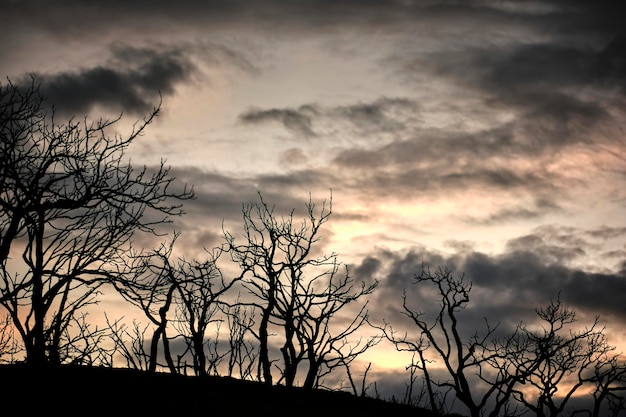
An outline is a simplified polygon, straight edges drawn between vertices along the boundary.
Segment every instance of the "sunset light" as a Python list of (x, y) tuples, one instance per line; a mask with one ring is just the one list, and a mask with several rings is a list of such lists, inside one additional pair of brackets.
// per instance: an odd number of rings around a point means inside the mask
[(626, 417), (626, 99), (626, 7), (612, 1), (396, 1), (317, 0), (44, 2), (0, 0), (1, 25), (0, 78), (0, 362), (4, 365), (88, 365), (197, 376), (219, 376), (276, 386), (343, 391), (423, 408), (438, 415)]

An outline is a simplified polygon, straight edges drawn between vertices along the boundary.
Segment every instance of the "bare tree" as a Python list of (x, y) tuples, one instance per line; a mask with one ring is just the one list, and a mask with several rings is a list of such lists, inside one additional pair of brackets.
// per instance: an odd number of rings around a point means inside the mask
[[(419, 405), (425, 400), (427, 400), (425, 406), (437, 413), (444, 414), (446, 407), (445, 398), (450, 389), (444, 392), (440, 392), (436, 388), (430, 373), (429, 366), (435, 361), (426, 358), (426, 352), (431, 345), (423, 334), (416, 340), (410, 340), (406, 334), (402, 337), (397, 336), (396, 332), (389, 325), (382, 328), (384, 336), (393, 343), (398, 351), (404, 351), (412, 353), (411, 363), (405, 367), (409, 372), (409, 380), (405, 395), (404, 402), (408, 404)], [(423, 375), (423, 383), (420, 391), (417, 396), (417, 401), (413, 399), (413, 394), (418, 372)]]
[(291, 273), (289, 277), (296, 278), (288, 284), (297, 288), (290, 297), (295, 297), (295, 302), (288, 304), (293, 312), (284, 311), (281, 307), (286, 304), (279, 303), (278, 313), (286, 317), (294, 316), (293, 324), (297, 339), (301, 348), (299, 353), (294, 352), (293, 356), (302, 355), (306, 357), (308, 367), (303, 388), (317, 388), (320, 379), (338, 367), (348, 367), (352, 361), (378, 342), (380, 338), (375, 336), (365, 339), (359, 338), (355, 341), (348, 340), (367, 322), (367, 303), (362, 304), (357, 312), (346, 318), (348, 324), (340, 325), (335, 323), (350, 304), (356, 302), (364, 296), (372, 293), (378, 284), (378, 281), (368, 285), (362, 283), (356, 289), (346, 267), (345, 274), (338, 274), (339, 265), (334, 257), (317, 265), (327, 267), (325, 271), (307, 279), (298, 273)]
[[(320, 228), (328, 219), (331, 214), (324, 207), (318, 217), (314, 211), (314, 206), (311, 202), (307, 206), (310, 223), (304, 222), (299, 227), (293, 223), (293, 211), (287, 218), (277, 219), (274, 213), (274, 208), (268, 206), (259, 193), (260, 202), (244, 206), (243, 210), (244, 229), (243, 244), (237, 244), (235, 237), (227, 231), (224, 232), (231, 256), (245, 274), (252, 275), (245, 280), (246, 289), (259, 301), (256, 305), (260, 310), (260, 320), (256, 336), (259, 341), (259, 378), (269, 385), (273, 385), (272, 366), (269, 350), (269, 339), (272, 320), (276, 320), (280, 291), (296, 291), (293, 287), (287, 289), (283, 284), (289, 266), (302, 269), (313, 261), (308, 257), (313, 244), (317, 241)], [(290, 384), (295, 376), (294, 369), (302, 358), (296, 358), (293, 348), (295, 333), (293, 318), (286, 317), (286, 321), (278, 324), (284, 328), (285, 336), (284, 345), (281, 351), (284, 357), (286, 384)], [(285, 307), (289, 314), (293, 312), (293, 308)], [(288, 304), (290, 300), (283, 300), (283, 304)]]
[(208, 360), (205, 348), (207, 329), (211, 323), (215, 323), (219, 326), (224, 319), (221, 313), (231, 307), (224, 296), (241, 278), (241, 276), (226, 280), (217, 265), (217, 261), (221, 253), (221, 249), (217, 248), (209, 253), (209, 259), (204, 261), (188, 261), (183, 258), (179, 258), (176, 265), (167, 264), (171, 274), (179, 284), (176, 286), (177, 298), (177, 315), (176, 326), (183, 337), (193, 359), (194, 373), (198, 375), (206, 375), (211, 368), (217, 374), (217, 363), (228, 353), (219, 353), (218, 348), (219, 327), (212, 345), (210, 355), (213, 360)]
[(170, 339), (167, 334), (170, 319), (168, 314), (175, 305), (174, 297), (179, 286), (184, 284), (169, 261), (178, 235), (176, 235), (169, 244), (163, 243), (156, 249), (148, 253), (133, 254), (130, 269), (132, 273), (122, 280), (116, 281), (116, 288), (125, 300), (139, 307), (151, 323), (155, 326), (151, 340), (150, 347), (148, 371), (153, 372), (157, 370), (159, 354), (159, 342), (163, 344), (163, 355), (170, 373), (177, 373), (177, 367), (173, 359), (170, 347)]
[[(215, 374), (217, 363), (224, 355), (217, 351), (217, 337), (211, 345), (207, 339), (207, 329), (212, 324), (224, 321), (222, 312), (230, 306), (223, 296), (240, 280), (242, 276), (226, 279), (217, 265), (218, 258), (222, 253), (221, 247), (207, 253), (208, 260), (188, 260), (183, 257), (173, 255), (174, 245), (180, 234), (176, 233), (169, 244), (163, 243), (151, 252), (135, 255), (132, 269), (134, 273), (120, 283), (118, 290), (124, 298), (141, 309), (155, 327), (151, 341), (149, 371), (156, 371), (159, 356), (159, 342), (163, 348), (163, 356), (170, 373), (180, 373), (179, 367), (175, 362), (181, 362), (184, 356), (190, 353), (192, 360), (192, 369), (195, 375), (206, 375), (210, 368)], [(169, 342), (175, 338), (183, 338), (186, 350), (180, 354), (178, 361), (174, 361)], [(168, 329), (177, 331), (174, 336), (168, 335)]]
[[(136, 232), (154, 233), (156, 227), (168, 221), (168, 217), (182, 214), (180, 202), (171, 202), (192, 197), (193, 193), (186, 190), (175, 192), (170, 190), (173, 179), (163, 163), (153, 171), (146, 168), (135, 170), (125, 159), (125, 153), (132, 142), (142, 134), (159, 112), (158, 106), (125, 137), (107, 134), (120, 119), (77, 122), (72, 120), (60, 125), (46, 109), (34, 80), (31, 85), (23, 88), (10, 83), (0, 87), (0, 234), (0, 267), (2, 271), (0, 286), (0, 303), (9, 313), (25, 345), (27, 362), (31, 364), (59, 363), (58, 349), (61, 336), (76, 313), (87, 305), (95, 303), (99, 287), (121, 275), (120, 266)], [(148, 210), (159, 213), (161, 217), (145, 216)], [(22, 256), (12, 256), (16, 252)]]
[(231, 377), (236, 374), (240, 379), (248, 379), (253, 378), (254, 367), (258, 359), (258, 346), (252, 341), (247, 338), (248, 334), (252, 334), (252, 330), (255, 324), (254, 308), (250, 306), (242, 305), (238, 296), (236, 301), (229, 310), (226, 316), (228, 321), (229, 335), (229, 343), (228, 376)]
[(0, 319), (0, 362), (5, 363), (13, 363), (16, 357), (22, 350), (15, 336), (15, 332), (12, 323), (11, 317), (7, 314), (4, 318)]
[[(514, 389), (514, 397), (538, 417), (555, 417), (563, 414), (573, 396), (587, 386), (595, 386), (594, 403), (596, 416), (611, 387), (618, 388), (613, 384), (623, 377), (623, 365), (619, 366), (616, 356), (610, 354), (615, 348), (610, 346), (604, 334), (604, 328), (599, 326), (599, 317), (588, 327), (579, 329), (577, 325), (578, 320), (575, 311), (557, 300), (544, 307), (537, 309), (537, 313), (542, 322), (540, 328), (534, 329), (529, 326), (520, 324), (519, 331), (524, 342), (525, 350), (509, 357), (514, 366), (524, 374), (524, 389)], [(587, 410), (590, 416), (592, 411)]]
[(345, 361), (341, 363), (345, 366), (348, 381), (353, 394), (356, 396), (365, 397), (368, 389), (370, 388), (372, 384), (367, 384), (367, 375), (371, 368), (372, 362), (369, 362), (365, 368), (363, 373), (361, 377), (361, 382), (360, 387), (358, 390), (352, 373), (352, 369), (349, 361)]
[(591, 380), (594, 386), (593, 397), (593, 408), (591, 414), (592, 417), (600, 417), (604, 412), (607, 416), (616, 417), (626, 409), (626, 363), (620, 360), (620, 355), (607, 353), (600, 356), (594, 365)]
[[(407, 333), (400, 335), (387, 323), (381, 328), (386, 338), (393, 342), (398, 350), (411, 352), (415, 355), (411, 366), (422, 371), (433, 411), (438, 411), (436, 388), (445, 395), (449, 389), (467, 409), (471, 417), (486, 416), (518, 416), (530, 412), (539, 417), (554, 417), (564, 415), (574, 396), (585, 390), (593, 390), (593, 397), (588, 408), (570, 407), (570, 415), (584, 415), (596, 417), (608, 412), (616, 414), (625, 407), (624, 399), (626, 367), (608, 343), (598, 317), (588, 328), (581, 328), (573, 310), (563, 305), (559, 299), (536, 310), (541, 324), (527, 325), (520, 323), (513, 333), (496, 339), (497, 326), (491, 326), (485, 318), (486, 326), (483, 334), (462, 335), (460, 313), (468, 304), (472, 284), (464, 281), (463, 274), (457, 277), (448, 269), (438, 269), (434, 274), (424, 267), (421, 273), (415, 276), (414, 285), (432, 285), (437, 291), (439, 308), (429, 320), (427, 313), (410, 307), (405, 290), (403, 301), (404, 314), (418, 327), (419, 337), (409, 337)], [(441, 361), (445, 369), (445, 377), (437, 380), (429, 370), (432, 360)], [(419, 359), (416, 364), (415, 354)]]
[(129, 331), (128, 326), (122, 323), (122, 319), (118, 319), (112, 322), (106, 316), (106, 320), (109, 331), (109, 336), (113, 344), (111, 355), (111, 361), (112, 367), (116, 355), (122, 356), (126, 363), (126, 367), (137, 370), (148, 371), (150, 366), (150, 354), (146, 350), (145, 334), (149, 325), (145, 325), (141, 327), (140, 323), (135, 320), (133, 322), (132, 330)]
[[(472, 285), (464, 280), (464, 275), (455, 276), (451, 270), (440, 268), (432, 274), (429, 268), (423, 268), (420, 274), (414, 276), (414, 285), (422, 286), (426, 285), (433, 286), (437, 291), (439, 309), (431, 319), (427, 313), (410, 306), (405, 290), (403, 298), (403, 312), (419, 330), (418, 337), (411, 337), (407, 334), (399, 335), (387, 322), (382, 329), (386, 338), (396, 345), (397, 350), (417, 353), (420, 360), (417, 365), (423, 372), (432, 410), (439, 412), (441, 407), (437, 397), (451, 390), (467, 409), (472, 417), (478, 417), (484, 415), (495, 417), (505, 410), (508, 416), (515, 412), (508, 409), (512, 388), (522, 376), (506, 372), (493, 372), (493, 363), (503, 360), (500, 350), (493, 345), (497, 326), (492, 326), (487, 322), (483, 335), (476, 332), (470, 336), (464, 336), (461, 331), (462, 325), (459, 321), (459, 314), (467, 306)], [(427, 351), (434, 351), (434, 360), (441, 361), (445, 369), (447, 377), (441, 380), (436, 379), (429, 371), (429, 361), (425, 355)], [(435, 393), (435, 387), (442, 391), (438, 394)]]
[(243, 243), (238, 244), (234, 236), (225, 230), (225, 237), (232, 258), (244, 272), (244, 285), (255, 300), (251, 303), (260, 310), (260, 321), (254, 334), (259, 342), (259, 378), (269, 385), (273, 384), (272, 365), (276, 360), (271, 358), (269, 339), (272, 329), (281, 333), (282, 338), (280, 350), (282, 360), (278, 367), (281, 373), (280, 381), (289, 387), (294, 384), (299, 367), (303, 362), (307, 362), (308, 368), (304, 386), (314, 387), (323, 373), (337, 367), (350, 358), (362, 353), (372, 342), (363, 343), (358, 350), (346, 340), (365, 322), (366, 312), (364, 305), (349, 321), (347, 326), (339, 330), (331, 322), (344, 308), (364, 295), (371, 293), (376, 285), (362, 285), (357, 289), (353, 288), (353, 282), (347, 271), (345, 275), (338, 274), (337, 254), (315, 257), (312, 252), (313, 245), (320, 240), (320, 227), (327, 222), (332, 212), (332, 198), (328, 206), (324, 203), (319, 211), (310, 199), (305, 205), (307, 215), (301, 223), (295, 223), (293, 209), (288, 216), (278, 218), (259, 193), (260, 202), (243, 206), (244, 228)]
[(89, 323), (87, 313), (82, 313), (80, 316), (72, 317), (71, 321), (64, 331), (58, 349), (60, 360), (63, 363), (78, 365), (97, 366), (112, 366), (112, 358), (114, 351), (114, 346), (108, 346), (106, 342), (110, 340), (109, 327), (100, 328), (93, 324)]

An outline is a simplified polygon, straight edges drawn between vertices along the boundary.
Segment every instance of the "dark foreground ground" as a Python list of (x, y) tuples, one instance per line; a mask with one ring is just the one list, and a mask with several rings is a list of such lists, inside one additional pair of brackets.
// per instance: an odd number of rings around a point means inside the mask
[(11, 415), (23, 415), (96, 416), (104, 415), (116, 417), (129, 415), (138, 416), (160, 416), (169, 414), (178, 416), (205, 415), (277, 417), (309, 416), (332, 417), (395, 416), (434, 417), (431, 412), (404, 405), (372, 398), (361, 398), (345, 392), (318, 390), (307, 391), (299, 388), (268, 387), (259, 383), (219, 377), (196, 378), (157, 373), (153, 374), (129, 369), (110, 368), (66, 367), (37, 371), (18, 365), (2, 365), (0, 369), (0, 395), (4, 411), (12, 410)]

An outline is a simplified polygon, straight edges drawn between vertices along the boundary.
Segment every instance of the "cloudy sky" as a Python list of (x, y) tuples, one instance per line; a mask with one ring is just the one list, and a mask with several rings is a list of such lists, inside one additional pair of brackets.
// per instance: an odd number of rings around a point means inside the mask
[(520, 321), (558, 294), (584, 318), (601, 314), (615, 343), (626, 342), (626, 216), (626, 32), (623, 12), (610, 1), (431, 1), (423, 0), (175, 1), (112, 0), (107, 2), (0, 0), (2, 12), (0, 64), (4, 76), (19, 84), (30, 74), (36, 74), (48, 99), (62, 116), (113, 116), (123, 112), (127, 128), (163, 99), (161, 116), (130, 151), (135, 164), (155, 165), (164, 157), (179, 181), (194, 184), (198, 199), (186, 204), (187, 215), (174, 225), (182, 234), (180, 248), (190, 255), (220, 243), (222, 222), (235, 233), (241, 224), (241, 205), (256, 200), (257, 191), (280, 209), (302, 208), (310, 193), (318, 204), (332, 195), (334, 213), (323, 235), (324, 250), (337, 252), (359, 278), (382, 280), (370, 303), (373, 314), (394, 320), (402, 292), (423, 263), (452, 268), (474, 282), (474, 310), (467, 322), (483, 316)]

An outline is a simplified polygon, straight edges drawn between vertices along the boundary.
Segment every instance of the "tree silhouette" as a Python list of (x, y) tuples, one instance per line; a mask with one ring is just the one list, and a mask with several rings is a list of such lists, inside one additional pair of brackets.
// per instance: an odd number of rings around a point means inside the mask
[[(594, 401), (591, 417), (601, 417), (603, 412), (608, 416), (617, 417), (622, 411), (626, 410), (626, 397), (624, 394), (626, 391), (626, 363), (619, 361), (620, 355), (609, 353), (608, 352), (601, 355), (593, 367), (593, 374), (591, 380), (595, 387), (592, 394)], [(606, 410), (602, 409), (606, 404)]]
[(230, 352), (220, 353), (217, 348), (219, 331), (213, 344), (214, 348), (209, 359), (205, 350), (207, 328), (212, 323), (221, 324), (224, 320), (222, 312), (229, 314), (230, 304), (226, 301), (224, 295), (241, 279), (241, 275), (227, 280), (217, 266), (217, 261), (222, 252), (218, 247), (209, 253), (209, 259), (203, 261), (195, 260), (189, 261), (180, 257), (170, 274), (178, 276), (177, 295), (177, 318), (175, 326), (183, 337), (188, 350), (191, 354), (193, 359), (193, 367), (195, 375), (206, 375), (211, 370), (214, 374), (218, 373), (217, 366), (221, 358)]
[[(119, 279), (124, 273), (125, 258), (137, 232), (152, 233), (172, 216), (182, 215), (181, 201), (193, 197), (193, 190), (172, 191), (173, 180), (163, 162), (154, 169), (144, 168), (137, 170), (125, 160), (128, 147), (140, 136), (159, 113), (158, 106), (144, 119), (136, 124), (128, 136), (109, 135), (120, 118), (78, 122), (71, 119), (64, 123), (57, 123), (53, 112), (48, 112), (35, 79), (24, 88), (10, 82), (0, 87), (0, 263), (1, 272), (0, 302), (8, 311), (25, 347), (27, 362), (35, 366), (60, 362), (59, 347), (79, 310), (96, 302), (101, 285)], [(159, 213), (159, 217), (147, 216), (148, 212)]]
[[(214, 341), (213, 350), (208, 352), (204, 349), (207, 344), (207, 328), (213, 323), (225, 322), (224, 313), (228, 316), (230, 305), (223, 296), (242, 278), (238, 276), (226, 280), (217, 264), (218, 259), (223, 252), (220, 247), (207, 252), (208, 259), (204, 260), (193, 259), (189, 260), (181, 256), (174, 256), (173, 252), (176, 240), (180, 236), (177, 232), (169, 244), (163, 243), (157, 248), (151, 251), (133, 256), (132, 273), (117, 281), (117, 289), (126, 300), (140, 308), (151, 323), (155, 326), (150, 344), (148, 371), (155, 372), (158, 366), (159, 342), (163, 347), (163, 357), (170, 372), (181, 373), (179, 362), (189, 353), (192, 360), (192, 370), (195, 375), (217, 374), (217, 365), (224, 354), (217, 352), (217, 340)], [(182, 338), (186, 348), (175, 362), (170, 347), (171, 338)], [(177, 331), (174, 335), (168, 337), (168, 329)]]
[[(300, 351), (291, 352), (294, 357), (305, 357), (308, 366), (303, 388), (318, 388), (319, 379), (339, 367), (349, 368), (351, 362), (379, 341), (379, 337), (360, 338), (354, 343), (350, 343), (348, 339), (366, 323), (368, 316), (366, 308), (368, 303), (361, 304), (359, 311), (350, 317), (342, 317), (346, 323), (340, 326), (334, 323), (349, 304), (358, 301), (362, 296), (372, 293), (378, 283), (367, 285), (363, 283), (356, 288), (347, 268), (344, 273), (339, 273), (339, 266), (334, 257), (329, 263), (325, 262), (317, 266), (325, 265), (327, 269), (322, 273), (306, 279), (299, 273), (291, 272), (289, 276), (294, 279), (289, 285), (297, 287), (295, 293), (290, 294), (290, 303), (279, 303), (278, 314), (285, 317), (294, 317), (293, 323)], [(288, 306), (294, 310), (290, 312), (283, 306)], [(295, 302), (291, 302), (291, 297), (295, 298)]]
[(235, 302), (228, 310), (226, 316), (228, 323), (229, 335), (228, 368), (227, 375), (232, 378), (235, 374), (239, 379), (250, 379), (254, 378), (254, 367), (258, 359), (258, 347), (254, 341), (247, 338), (248, 334), (250, 334), (255, 324), (255, 311), (253, 306), (245, 305), (240, 302), (240, 297), (238, 297)]
[[(20, 349), (15, 340), (11, 316), (7, 315), (0, 320), (0, 358), (4, 362), (10, 363), (15, 360), (15, 357), (20, 353)], [(8, 357), (8, 360), (3, 358)]]
[(149, 325), (142, 325), (136, 320), (133, 321), (131, 331), (125, 323), (120, 319), (111, 321), (107, 315), (105, 314), (110, 339), (113, 343), (112, 356), (119, 355), (125, 360), (127, 368), (135, 370), (145, 371), (149, 371), (151, 359), (149, 352), (146, 351), (146, 344), (145, 335), (148, 329)]
[(164, 358), (171, 373), (177, 373), (177, 368), (172, 356), (169, 344), (170, 340), (167, 334), (169, 319), (168, 313), (175, 305), (175, 294), (179, 285), (183, 285), (181, 278), (175, 271), (170, 263), (170, 259), (175, 241), (175, 237), (169, 244), (163, 243), (156, 249), (151, 252), (132, 255), (132, 262), (129, 268), (130, 272), (123, 278), (114, 283), (120, 295), (129, 302), (139, 307), (148, 319), (155, 327), (151, 338), (148, 359), (148, 371), (153, 372), (157, 370), (158, 362), (159, 342), (162, 342)]
[(598, 395), (594, 395), (594, 412), (584, 410), (593, 415), (597, 415), (606, 397), (601, 393), (616, 391), (615, 383), (621, 380), (623, 389), (624, 365), (617, 362), (617, 356), (611, 353), (616, 349), (609, 345), (598, 318), (588, 327), (580, 329), (575, 327), (578, 321), (575, 311), (558, 300), (536, 310), (541, 322), (540, 328), (534, 329), (520, 323), (519, 333), (524, 349), (508, 357), (514, 366), (524, 375), (524, 389), (514, 389), (514, 397), (538, 417), (555, 417), (562, 414), (575, 394), (589, 386), (595, 386)]
[(308, 216), (299, 224), (295, 223), (293, 209), (288, 216), (279, 218), (259, 194), (260, 202), (243, 206), (244, 228), (243, 243), (239, 244), (231, 233), (225, 231), (225, 236), (232, 259), (239, 265), (244, 273), (243, 283), (254, 298), (252, 304), (260, 310), (260, 319), (258, 327), (254, 333), (259, 341), (259, 376), (266, 384), (273, 385), (272, 366), (274, 361), (270, 356), (269, 344), (270, 328), (281, 332), (282, 339), (280, 349), (282, 360), (278, 367), (281, 373), (280, 381), (289, 386), (294, 385), (299, 367), (305, 361), (308, 366), (304, 387), (311, 388), (317, 385), (319, 377), (337, 367), (344, 365), (373, 345), (373, 339), (358, 345), (348, 343), (347, 338), (364, 324), (367, 314), (364, 306), (348, 321), (348, 325), (340, 329), (330, 324), (350, 304), (373, 291), (377, 283), (369, 285), (364, 284), (355, 289), (353, 280), (348, 273), (340, 274), (336, 254), (313, 256), (313, 245), (320, 240), (320, 227), (327, 222), (332, 212), (332, 199), (328, 206), (324, 203), (319, 213), (311, 199), (305, 205)]
[[(404, 291), (403, 312), (418, 329), (419, 336), (399, 335), (388, 322), (381, 328), (386, 338), (395, 344), (397, 350), (412, 352), (415, 358), (409, 368), (422, 371), (432, 411), (442, 411), (438, 398), (450, 391), (466, 407), (471, 417), (488, 416), (518, 416), (530, 412), (539, 417), (554, 417), (563, 415), (573, 396), (587, 389), (593, 392), (590, 408), (573, 407), (572, 415), (587, 415), (596, 417), (609, 411), (615, 414), (624, 409), (624, 397), (618, 394), (626, 390), (626, 366), (607, 341), (604, 328), (599, 326), (598, 318), (587, 328), (580, 328), (575, 312), (558, 300), (536, 310), (540, 324), (532, 326), (520, 323), (512, 333), (499, 338), (495, 337), (498, 326), (491, 326), (485, 318), (486, 328), (481, 335), (477, 331), (469, 336), (462, 333), (461, 314), (469, 303), (472, 284), (464, 280), (463, 275), (455, 276), (451, 270), (439, 268), (434, 274), (425, 268), (415, 277), (414, 284), (420, 286), (433, 286), (437, 293), (439, 310), (432, 316), (411, 306)], [(434, 376), (432, 362), (440, 362), (445, 367), (444, 377)]]
[[(510, 386), (515, 383), (515, 377), (507, 373), (499, 373), (487, 384), (487, 388), (482, 392), (477, 384), (487, 374), (486, 370), (499, 354), (497, 350), (490, 348), (490, 343), (496, 329), (487, 323), (485, 331), (481, 335), (477, 331), (469, 337), (464, 337), (458, 315), (468, 305), (472, 285), (464, 279), (463, 275), (455, 276), (451, 270), (440, 268), (433, 273), (427, 268), (423, 268), (421, 272), (414, 277), (414, 286), (433, 286), (436, 290), (439, 309), (432, 318), (428, 318), (426, 313), (410, 305), (405, 292), (403, 299), (403, 312), (419, 330), (419, 336), (398, 335), (390, 324), (386, 324), (382, 329), (387, 339), (394, 343), (398, 350), (416, 353), (420, 360), (416, 365), (424, 374), (430, 406), (435, 411), (440, 411), (441, 406), (434, 391), (433, 385), (446, 392), (451, 390), (465, 406), (472, 417), (478, 417), (484, 415), (495, 417), (507, 406), (510, 395)], [(426, 351), (435, 351), (433, 360), (441, 361), (446, 371), (446, 378), (441, 380), (436, 379), (429, 370), (429, 362), (426, 358)]]

